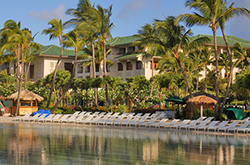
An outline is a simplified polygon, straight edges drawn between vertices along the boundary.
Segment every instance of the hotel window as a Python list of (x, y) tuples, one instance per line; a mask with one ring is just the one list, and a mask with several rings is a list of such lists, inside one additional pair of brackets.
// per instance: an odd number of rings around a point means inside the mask
[[(153, 66), (154, 64), (154, 70), (155, 70), (158, 64), (158, 62), (154, 62)], [(150, 64), (150, 69), (152, 69), (152, 60)]]
[(118, 71), (123, 71), (123, 64), (122, 63), (118, 63)]
[(119, 48), (119, 49), (118, 53), (121, 54), (125, 53), (126, 51), (126, 49), (124, 48)]
[(135, 47), (129, 47), (128, 50), (129, 53), (131, 53), (135, 51)]
[(85, 69), (85, 73), (89, 73), (90, 71), (90, 66), (87, 66)]
[(73, 69), (73, 64), (71, 63), (65, 63), (64, 66), (65, 70), (68, 70), (71, 74)]
[(99, 72), (100, 68), (100, 65), (98, 64), (96, 64), (96, 72)]
[(132, 63), (131, 62), (127, 62), (126, 65), (126, 70), (132, 70)]
[(30, 78), (34, 78), (34, 65), (30, 65), (30, 72), (29, 70), (30, 74)]
[(142, 62), (140, 61), (136, 61), (136, 69), (138, 70), (142, 69)]

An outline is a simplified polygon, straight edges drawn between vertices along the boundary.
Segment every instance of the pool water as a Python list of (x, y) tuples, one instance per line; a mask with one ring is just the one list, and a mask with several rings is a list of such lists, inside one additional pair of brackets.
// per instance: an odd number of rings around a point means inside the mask
[(173, 132), (169, 132), (165, 130), (151, 129), (99, 127), (64, 125), (53, 125), (31, 124), (24, 123), (16, 124), (4, 124), (0, 123), (0, 164), (32, 164), (42, 165), (53, 164), (57, 165), (86, 164), (96, 164), (100, 165), (105, 164), (109, 165), (124, 164), (133, 164), (137, 165), (144, 164), (250, 164), (250, 142), (248, 137), (240, 136), (233, 136), (198, 134), (193, 133)]

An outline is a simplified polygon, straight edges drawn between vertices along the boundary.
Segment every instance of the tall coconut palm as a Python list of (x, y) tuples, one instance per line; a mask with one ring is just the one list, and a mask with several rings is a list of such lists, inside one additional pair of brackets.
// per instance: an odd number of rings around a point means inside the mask
[(244, 49), (242, 45), (241, 44), (237, 42), (237, 44), (236, 42), (233, 48), (234, 56), (236, 60), (235, 65), (235, 67), (237, 67), (242, 70), (246, 68), (250, 63), (250, 58), (248, 56), (248, 50)]
[(52, 112), (56, 109), (61, 101), (64, 97), (64, 96), (70, 87), (71, 84), (73, 80), (75, 73), (75, 69), (77, 64), (78, 51), (79, 51), (85, 46), (86, 42), (84, 41), (76, 30), (74, 30), (64, 35), (63, 40), (64, 40), (63, 43), (65, 46), (66, 47), (74, 48), (75, 50), (75, 56), (73, 68), (71, 74), (70, 80), (68, 81), (67, 85), (63, 91), (62, 95), (61, 96), (57, 101), (55, 105), (52, 109)]
[[(200, 25), (209, 25), (213, 33), (214, 43), (214, 50), (216, 66), (216, 99), (218, 103), (219, 101), (219, 71), (218, 56), (217, 41), (217, 37), (216, 30), (218, 29), (219, 25), (219, 20), (220, 12), (223, 8), (223, 4), (222, 0), (187, 0), (185, 4), (185, 5), (191, 9), (194, 9), (198, 11), (193, 13), (182, 14), (178, 17), (176, 22), (183, 21), (185, 21), (187, 26)], [(219, 105), (217, 105), (214, 112), (215, 117), (217, 116), (218, 106)]]
[[(20, 99), (20, 95), (22, 88), (22, 84), (24, 72), (24, 57), (25, 49), (28, 43), (30, 43), (32, 37), (30, 31), (26, 29), (21, 29), (21, 23), (16, 23), (15, 21), (11, 20), (7, 21), (6, 22), (4, 28), (2, 31), (2, 34), (6, 36), (7, 36), (7, 41), (2, 48), (2, 49), (6, 49), (10, 50), (11, 49), (16, 54), (17, 60), (17, 70), (16, 74), (17, 80), (17, 93), (18, 91), (17, 103), (15, 113), (15, 115), (17, 115), (19, 108)], [(20, 61), (21, 63), (21, 70), (20, 67)], [(21, 56), (21, 61), (20, 58), (20, 54)]]
[(52, 81), (50, 93), (49, 98), (47, 104), (47, 109), (49, 106), (51, 101), (51, 97), (54, 90), (55, 81), (56, 77), (56, 73), (57, 71), (62, 58), (63, 52), (63, 47), (62, 40), (64, 28), (61, 18), (60, 20), (54, 19), (53, 19), (47, 24), (51, 25), (51, 27), (43, 30), (42, 34), (49, 35), (50, 35), (49, 40), (57, 38), (59, 39), (60, 46), (61, 48), (61, 52), (56, 64), (54, 71), (53, 79)]
[[(110, 19), (110, 18), (112, 15), (112, 5), (108, 8), (106, 9), (99, 5), (97, 5), (97, 8), (98, 14), (96, 18), (97, 18), (95, 24), (96, 25), (98, 25), (96, 30), (98, 31), (99, 35), (99, 40), (102, 42), (103, 46), (103, 61), (104, 77), (107, 77), (107, 64), (106, 59), (107, 55), (106, 48), (107, 39), (112, 39), (111, 30), (113, 27), (114, 26)], [(108, 85), (106, 84), (105, 84), (105, 91), (106, 99), (106, 103), (105, 103), (108, 108), (109, 105), (108, 89)]]
[(204, 74), (205, 78), (205, 92), (207, 92), (207, 73), (210, 69), (207, 67), (212, 63), (212, 59), (213, 51), (207, 47), (203, 47), (201, 48), (202, 54), (201, 58), (203, 65), (204, 63), (204, 70), (205, 76)]
[[(161, 50), (159, 50), (159, 48), (157, 46), (158, 43), (164, 43), (160, 40), (163, 38), (158, 37), (158, 33), (156, 31), (155, 26), (150, 24), (147, 24), (141, 27), (143, 28), (137, 32), (140, 34), (137, 36), (141, 37), (141, 39), (137, 41), (134, 42), (135, 45), (138, 45), (144, 47), (145, 55), (144, 54), (144, 59), (151, 58), (152, 66), (152, 78), (154, 75), (154, 56), (159, 55), (160, 55)], [(154, 84), (154, 81), (152, 81), (151, 86), (150, 97), (152, 97)]]
[[(65, 23), (65, 24), (69, 26), (73, 26), (80, 29), (83, 29), (82, 33), (87, 39), (87, 45), (92, 48), (92, 61), (93, 73), (93, 77), (96, 78), (95, 58), (95, 50), (94, 43), (98, 38), (98, 34), (99, 36), (98, 30), (97, 30), (99, 26), (96, 21), (98, 17), (98, 12), (93, 4), (92, 6), (89, 0), (80, 0), (76, 9), (68, 9), (66, 13), (71, 15), (74, 17)], [(97, 107), (98, 101), (98, 96), (97, 98), (98, 90), (99, 89), (95, 89), (95, 104)]]
[(223, 108), (220, 111), (220, 118), (222, 118), (222, 114), (226, 101), (229, 96), (229, 92), (231, 84), (231, 79), (233, 71), (233, 62), (231, 50), (230, 50), (227, 38), (225, 32), (225, 23), (236, 16), (242, 15), (246, 15), (246, 16), (250, 17), (250, 13), (248, 9), (244, 8), (236, 7), (235, 9), (234, 5), (234, 1), (227, 9), (227, 1), (225, 0), (222, 8), (221, 9), (219, 20), (219, 24), (221, 29), (226, 46), (227, 50), (227, 53), (229, 57), (230, 61), (230, 68), (229, 75), (227, 83), (227, 88), (225, 96), (221, 107)]
[[(201, 42), (207, 41), (207, 38), (202, 37), (198, 39), (191, 42), (190, 43), (189, 39), (192, 35), (191, 29), (190, 28), (187, 32), (184, 27), (185, 26), (177, 25), (175, 24), (176, 20), (176, 18), (171, 16), (172, 17), (166, 17), (164, 21), (160, 21), (160, 20), (156, 22), (156, 29), (160, 32), (161, 36), (165, 38), (164, 43), (163, 45), (160, 45), (162, 50), (168, 50), (170, 53), (176, 60), (180, 68), (182, 74), (186, 82), (190, 96), (192, 97), (192, 90), (190, 82), (185, 70), (185, 67), (183, 66), (183, 62), (181, 57), (184, 57), (188, 55), (190, 50), (193, 46), (193, 45), (197, 44)], [(193, 109), (192, 107), (193, 111), (194, 118), (196, 118), (196, 112), (194, 108)]]

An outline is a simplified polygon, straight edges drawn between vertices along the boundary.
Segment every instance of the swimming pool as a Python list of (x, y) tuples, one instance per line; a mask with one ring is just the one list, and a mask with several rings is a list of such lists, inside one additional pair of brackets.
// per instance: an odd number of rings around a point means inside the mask
[(187, 132), (170, 132), (165, 130), (149, 129), (135, 129), (123, 128), (101, 127), (80, 126), (66, 125), (48, 125), (27, 123), (11, 124), (0, 123), (0, 164), (90, 164), (250, 164), (250, 145), (248, 137), (240, 136), (230, 136), (218, 135), (198, 134)]

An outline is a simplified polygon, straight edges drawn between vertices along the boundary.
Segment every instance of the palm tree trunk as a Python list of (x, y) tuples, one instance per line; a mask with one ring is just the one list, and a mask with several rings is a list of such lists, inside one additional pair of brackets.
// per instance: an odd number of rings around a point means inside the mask
[(27, 82), (28, 74), (31, 62), (27, 63), (29, 64), (25, 64), (28, 65), (24, 68), (26, 68), (25, 77), (25, 79), (24, 86), (25, 84), (24, 89), (28, 88), (27, 87)]
[(53, 110), (51, 110), (53, 114), (54, 111), (58, 106), (60, 102), (64, 97), (66, 93), (70, 87), (74, 77), (75, 73), (77, 59), (78, 51), (76, 47), (75, 49), (75, 56), (73, 68), (71, 74), (70, 80), (69, 80), (67, 85), (65, 89), (63, 91), (61, 96), (57, 101), (55, 105), (52, 109)]
[(228, 78), (227, 81), (227, 85), (226, 92), (222, 105), (220, 112), (220, 119), (222, 119), (222, 113), (224, 109), (224, 105), (226, 104), (227, 97), (229, 97), (229, 92), (231, 84), (231, 80), (233, 67), (232, 56), (231, 51), (229, 47), (228, 42), (224, 29), (221, 29), (225, 42), (227, 50), (227, 54), (229, 55), (230, 61), (230, 69), (229, 76), (226, 78)]
[(17, 80), (17, 91), (18, 93), (16, 107), (15, 112), (15, 116), (17, 116), (19, 110), (20, 98), (20, 80), (21, 82), (20, 77), (20, 45), (18, 45), (17, 60), (17, 70), (16, 74)]
[(60, 36), (59, 38), (61, 49), (61, 53), (56, 64), (53, 76), (51, 87), (48, 101), (46, 107), (47, 108), (48, 108), (50, 104), (52, 95), (54, 88), (56, 76), (57, 71), (60, 64), (63, 53), (63, 49), (62, 40)]
[[(92, 58), (93, 72), (93, 78), (96, 78), (96, 70), (95, 66), (96, 68), (95, 63), (95, 55), (94, 42), (91, 43), (92, 49)], [(94, 92), (95, 96), (95, 106), (99, 105), (98, 104), (98, 89), (95, 88)]]
[[(154, 81), (152, 81), (151, 86), (150, 97), (152, 97), (153, 93)], [(154, 75), (154, 60), (152, 56), (152, 78)]]
[(213, 30), (214, 42), (214, 50), (216, 65), (216, 74), (215, 72), (216, 78), (216, 88), (215, 86), (216, 94), (216, 98), (217, 104), (215, 105), (214, 116), (216, 119), (217, 115), (218, 108), (219, 98), (219, 82), (220, 84), (219, 79), (220, 78), (219, 73), (220, 72), (219, 69), (218, 59), (217, 48), (217, 43), (216, 32), (216, 28), (211, 29)]
[[(175, 55), (177, 62), (178, 63), (181, 70), (183, 76), (187, 84), (188, 89), (190, 96), (191, 99), (193, 97), (192, 93), (192, 89), (189, 81), (186, 74), (181, 62), (179, 58), (179, 55)], [(196, 111), (192, 103), (191, 103), (193, 114), (194, 119), (198, 118), (197, 117)]]
[(206, 64), (204, 70), (205, 68), (205, 92), (207, 92), (207, 69)]
[[(103, 57), (104, 55), (103, 60), (104, 73), (104, 77), (107, 77), (107, 73), (106, 58), (106, 41), (104, 41), (103, 44)], [(109, 103), (108, 92), (108, 84), (105, 84), (105, 92), (106, 102), (105, 103), (106, 107), (109, 107)]]

